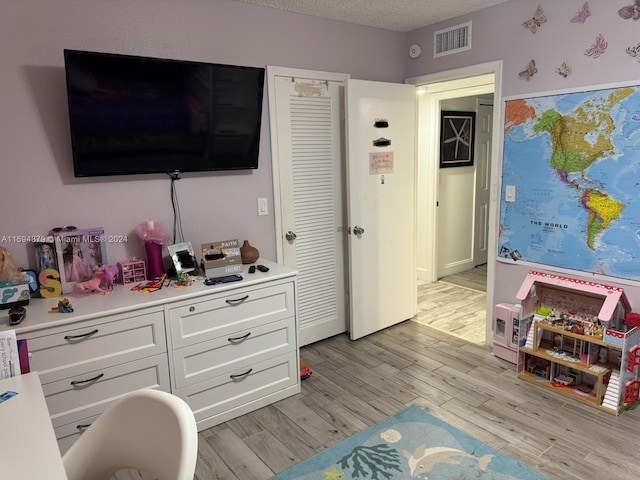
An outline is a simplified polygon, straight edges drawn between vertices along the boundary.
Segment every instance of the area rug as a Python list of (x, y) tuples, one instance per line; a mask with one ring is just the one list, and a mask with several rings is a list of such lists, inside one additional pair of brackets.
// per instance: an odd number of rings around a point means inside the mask
[(413, 406), (335, 445), (307, 460), (275, 476), (272, 480), (336, 480), (359, 479), (383, 480), (402, 479), (439, 480), (469, 480), (473, 479), (500, 480), (546, 480), (546, 478), (481, 442), (429, 414), (418, 407)]

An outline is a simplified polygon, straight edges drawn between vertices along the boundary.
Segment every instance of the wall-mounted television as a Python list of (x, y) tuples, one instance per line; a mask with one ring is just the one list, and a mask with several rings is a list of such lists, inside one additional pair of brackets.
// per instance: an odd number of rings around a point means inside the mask
[(64, 53), (74, 173), (76, 177), (249, 169), (257, 169), (261, 123), (265, 68), (260, 68), (72, 50), (66, 49)]

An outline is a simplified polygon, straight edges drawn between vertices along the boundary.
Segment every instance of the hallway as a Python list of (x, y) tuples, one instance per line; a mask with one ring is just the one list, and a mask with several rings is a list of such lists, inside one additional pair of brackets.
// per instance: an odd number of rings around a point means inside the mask
[(458, 338), (480, 345), (484, 344), (486, 328), (486, 264), (467, 271), (445, 277), (433, 283), (418, 281), (418, 313), (414, 320), (443, 332), (448, 333)]

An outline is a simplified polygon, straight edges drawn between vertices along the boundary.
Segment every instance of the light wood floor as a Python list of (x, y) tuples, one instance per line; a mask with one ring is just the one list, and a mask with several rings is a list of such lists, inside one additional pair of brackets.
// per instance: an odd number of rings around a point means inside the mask
[(467, 271), (445, 277), (434, 283), (418, 281), (418, 312), (415, 318), (416, 321), (453, 335), (464, 340), (481, 345), (485, 343), (486, 331), (486, 264)]
[(487, 265), (485, 264), (469, 270), (443, 277), (439, 281), (467, 288), (468, 289), (484, 292), (486, 292), (487, 276)]
[(626, 412), (618, 417), (588, 407), (516, 379), (513, 366), (491, 355), (489, 348), (468, 343), (411, 320), (353, 342), (343, 334), (302, 348), (301, 354), (315, 372), (302, 383), (302, 393), (200, 433), (199, 456), (196, 479), (257, 480), (266, 479), (383, 419), (411, 405), (418, 405), (438, 417), (554, 480), (636, 479), (640, 474), (640, 412)]
[[(350, 341), (346, 335), (341, 335), (301, 348), (301, 356), (314, 369), (311, 377), (302, 381), (302, 393), (233, 420), (200, 432), (196, 480), (265, 480), (410, 405), (416, 405), (548, 477), (552, 480), (636, 480), (640, 474), (640, 409), (629, 410), (618, 417), (575, 402), (517, 379), (512, 365), (491, 355), (489, 347), (472, 344), (423, 324), (413, 319), (356, 341)], [(117, 478), (142, 478), (131, 474)]]

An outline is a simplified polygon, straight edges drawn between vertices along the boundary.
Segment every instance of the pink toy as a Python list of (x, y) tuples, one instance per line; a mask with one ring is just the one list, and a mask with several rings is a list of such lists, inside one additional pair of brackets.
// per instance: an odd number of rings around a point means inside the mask
[(96, 272), (91, 280), (75, 283), (75, 290), (81, 293), (86, 293), (97, 292), (103, 295), (109, 292), (101, 288), (101, 284), (105, 283), (105, 276), (104, 272)]
[(103, 264), (98, 268), (97, 272), (103, 272), (105, 281), (105, 286), (107, 290), (113, 290), (113, 286), (115, 282), (116, 282), (118, 278), (119, 270), (117, 265), (109, 265)]

